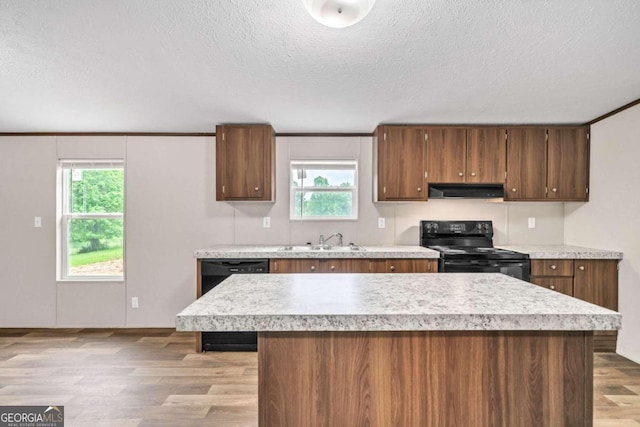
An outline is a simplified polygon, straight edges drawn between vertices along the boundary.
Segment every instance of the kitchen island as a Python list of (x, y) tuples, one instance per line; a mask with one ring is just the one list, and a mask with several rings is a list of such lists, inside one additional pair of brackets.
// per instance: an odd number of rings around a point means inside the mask
[(176, 316), (178, 331), (258, 331), (259, 375), (259, 418), (261, 426), (284, 425), (529, 425), (533, 426), (592, 425), (592, 330), (618, 330), (621, 320), (618, 313), (499, 274), (393, 274), (233, 275)]

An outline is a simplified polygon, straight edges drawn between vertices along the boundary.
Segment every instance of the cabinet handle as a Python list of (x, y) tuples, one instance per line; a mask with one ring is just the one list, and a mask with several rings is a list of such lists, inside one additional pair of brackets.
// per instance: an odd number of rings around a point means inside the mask
[(421, 186), (420, 188), (419, 186), (417, 189), (418, 192), (421, 192), (422, 190)]
[(391, 265), (393, 266), (390, 266), (390, 271), (395, 271), (396, 267), (395, 269), (395, 266)]
[(552, 265), (549, 267), (553, 270), (554, 270), (558, 267), (556, 265)]
[(557, 188), (552, 188), (552, 192), (557, 192)]
[(461, 177), (464, 176), (463, 172), (459, 172), (458, 175), (459, 176)]
[(273, 266), (274, 266), (273, 270), (276, 271), (278, 271), (278, 262), (276, 261), (274, 261)]
[(473, 177), (477, 176), (476, 175), (476, 173), (475, 172), (471, 172), (470, 176), (471, 175)]
[(511, 190), (513, 193), (517, 192), (517, 189), (516, 188), (512, 188)]
[(386, 194), (387, 190), (386, 191), (386, 186), (383, 186), (383, 194)]
[(554, 285), (550, 285), (549, 287), (551, 290), (555, 290), (555, 286)]
[(335, 270), (335, 266), (333, 265), (329, 267), (331, 268), (330, 269), (331, 271)]
[(254, 187), (254, 191), (259, 191), (259, 187)]
[(584, 268), (586, 267), (582, 266), (577, 267), (579, 268), (579, 270), (583, 271), (586, 269)]
[(315, 266), (311, 266), (310, 269), (311, 271), (315, 271), (316, 267)]

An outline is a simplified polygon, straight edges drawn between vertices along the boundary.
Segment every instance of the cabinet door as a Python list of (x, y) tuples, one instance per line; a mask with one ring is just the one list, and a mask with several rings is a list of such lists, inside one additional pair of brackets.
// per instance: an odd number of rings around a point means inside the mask
[(617, 260), (575, 260), (574, 281), (574, 296), (585, 301), (617, 311), (618, 307), (618, 279)]
[(320, 267), (319, 260), (315, 259), (272, 259), (270, 262), (270, 273), (314, 273), (320, 271)]
[(223, 125), (216, 128), (216, 160), (217, 200), (272, 200), (273, 177), (275, 162), (275, 140), (271, 126), (267, 125)]
[(427, 200), (427, 194), (424, 175), (425, 171), (425, 151), (424, 130), (416, 127), (394, 126), (390, 127), (384, 126), (377, 130), (377, 144), (378, 200), (382, 201), (389, 200)]
[(332, 273), (369, 273), (369, 260), (361, 259), (328, 259), (320, 261), (320, 268), (321, 272)]
[(573, 296), (573, 277), (535, 277), (531, 276), (531, 282), (540, 286), (571, 296)]
[(513, 128), (507, 130), (507, 173), (505, 193), (505, 200), (544, 200), (546, 196), (547, 159), (546, 144), (546, 130), (542, 128)]
[(589, 153), (586, 127), (575, 127), (571, 128), (557, 128), (548, 130), (548, 169), (547, 176), (548, 188), (547, 199), (587, 201), (588, 197), (588, 175)]
[(467, 149), (466, 182), (471, 183), (505, 183), (506, 161), (506, 130), (497, 128), (472, 128), (467, 130)]
[(456, 183), (465, 182), (466, 148), (466, 130), (453, 128), (427, 128), (426, 132), (427, 138), (427, 181), (430, 183)]
[(425, 259), (390, 259), (388, 260), (372, 260), (371, 264), (372, 272), (377, 273), (421, 273), (437, 272), (437, 260)]

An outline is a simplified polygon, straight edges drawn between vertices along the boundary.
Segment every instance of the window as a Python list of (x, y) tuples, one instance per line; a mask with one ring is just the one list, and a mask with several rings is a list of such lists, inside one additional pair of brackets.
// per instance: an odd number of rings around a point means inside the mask
[(318, 161), (301, 161), (293, 160), (291, 164), (291, 170), (290, 219), (332, 220), (357, 219), (357, 161), (353, 160)]
[(90, 279), (119, 280), (123, 279), (124, 209), (124, 167), (122, 161), (60, 161), (61, 180), (61, 197), (60, 206), (61, 210), (60, 239), (60, 279)]

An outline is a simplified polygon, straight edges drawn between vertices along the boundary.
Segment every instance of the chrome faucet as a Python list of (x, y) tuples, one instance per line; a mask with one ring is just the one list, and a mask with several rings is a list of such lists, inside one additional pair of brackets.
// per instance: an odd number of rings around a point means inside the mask
[(328, 241), (334, 237), (338, 237), (338, 245), (342, 247), (343, 241), (343, 235), (338, 232), (331, 235), (325, 239), (323, 235), (320, 235), (319, 240), (319, 244), (320, 246), (325, 245)]

